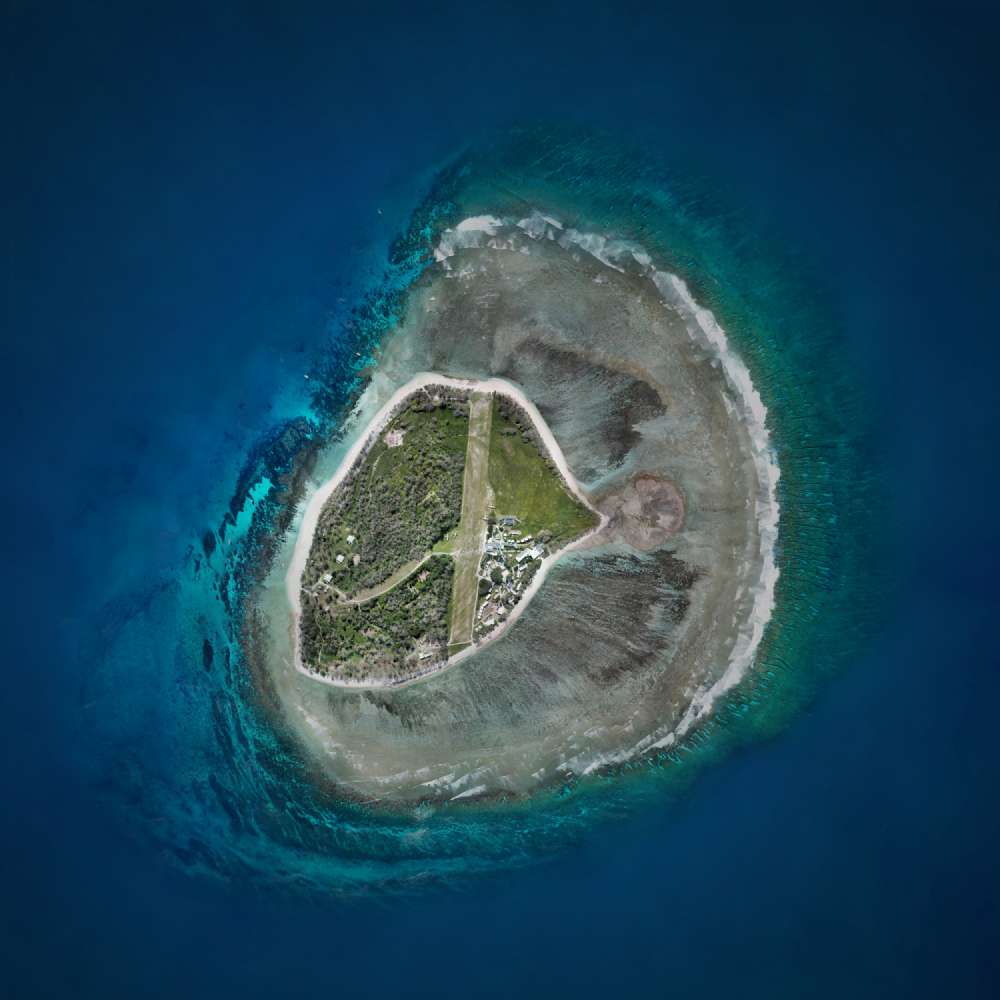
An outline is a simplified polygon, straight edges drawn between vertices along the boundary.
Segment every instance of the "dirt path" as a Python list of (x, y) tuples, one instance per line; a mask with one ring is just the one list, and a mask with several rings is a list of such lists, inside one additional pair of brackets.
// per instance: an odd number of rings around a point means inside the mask
[(357, 591), (353, 596), (349, 598), (341, 592), (339, 603), (359, 605), (380, 596), (392, 589), (412, 574), (434, 554), (428, 551), (419, 559), (407, 562), (376, 587), (368, 588)]
[(470, 407), (467, 450), (464, 474), (461, 520), (456, 531), (452, 552), (455, 563), (449, 645), (470, 643), (472, 637), (478, 590), (478, 570), (486, 534), (486, 520), (489, 499), (488, 466), (493, 404), (493, 394), (476, 392), (471, 396)]

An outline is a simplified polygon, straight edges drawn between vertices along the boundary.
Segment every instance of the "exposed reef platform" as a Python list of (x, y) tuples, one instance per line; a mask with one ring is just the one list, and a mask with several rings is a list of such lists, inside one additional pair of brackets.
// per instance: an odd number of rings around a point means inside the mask
[[(402, 317), (382, 346), (369, 380), (339, 438), (320, 456), (297, 530), (264, 587), (256, 661), (267, 674), (270, 700), (309, 749), (323, 778), (352, 798), (395, 806), (520, 796), (672, 748), (745, 675), (754, 658), (774, 603), (778, 476), (760, 395), (711, 313), (697, 304), (681, 280), (660, 269), (638, 245), (575, 228), (529, 208), (524, 215), (473, 214), (442, 232), (431, 264), (406, 294)], [(472, 633), (466, 633), (473, 598), (436, 638), (427, 675), (419, 676), (419, 660), (384, 681), (309, 673), (296, 652), (301, 601), (297, 591), (322, 506), (373, 437), (386, 429), (400, 403), (418, 387), (415, 378), (468, 390), (470, 413), (478, 393), (504, 393), (529, 415), (568, 490), (599, 515), (600, 523), (541, 560), (523, 600), (506, 609), (503, 599), (527, 535), (535, 546), (537, 524), (480, 521)], [(384, 571), (407, 573), (427, 550), (420, 547)], [(437, 541), (419, 540), (438, 559), (458, 524)], [(503, 485), (494, 469), (494, 493), (519, 486), (516, 474)], [(491, 440), (504, 421), (491, 409), (488, 430)]]

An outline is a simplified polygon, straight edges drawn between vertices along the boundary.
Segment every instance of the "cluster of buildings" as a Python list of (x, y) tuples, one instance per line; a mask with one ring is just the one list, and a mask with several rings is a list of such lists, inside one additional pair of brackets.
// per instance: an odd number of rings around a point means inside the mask
[(491, 522), (479, 570), (480, 594), (474, 629), (474, 638), (481, 638), (503, 623), (528, 586), (541, 560), (547, 553), (544, 540), (518, 531), (519, 519), (513, 516), (503, 516)]

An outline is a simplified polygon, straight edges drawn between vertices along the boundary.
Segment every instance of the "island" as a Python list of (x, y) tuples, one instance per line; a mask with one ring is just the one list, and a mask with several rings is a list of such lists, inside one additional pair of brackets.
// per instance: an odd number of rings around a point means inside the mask
[(299, 536), (305, 557), (298, 586), (296, 667), (315, 677), (337, 685), (376, 688), (411, 683), (439, 671), (498, 638), (524, 610), (556, 557), (594, 533), (605, 521), (581, 492), (540, 414), (517, 389), (498, 380), (460, 380), (427, 373), (401, 389), (375, 419), (329, 483), (314, 496)]
[[(379, 347), (363, 389), (316, 452), (305, 452), (295, 506), (275, 543), (279, 552), (255, 595), (242, 643), (263, 704), (301, 744), (322, 784), (359, 803), (406, 809), (512, 800), (671, 755), (750, 671), (776, 602), (779, 469), (766, 426), (767, 408), (722, 327), (678, 275), (659, 269), (643, 246), (563, 221), (554, 209), (528, 215), (507, 202), (485, 217), (478, 202), (433, 239), (434, 258), (398, 303), (400, 319)], [(366, 476), (386, 484), (382, 502), (358, 506)]]

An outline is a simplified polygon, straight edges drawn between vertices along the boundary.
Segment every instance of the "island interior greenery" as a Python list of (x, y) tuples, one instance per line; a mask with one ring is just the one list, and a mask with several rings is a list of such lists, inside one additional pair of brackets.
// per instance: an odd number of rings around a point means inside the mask
[(595, 527), (598, 516), (567, 489), (531, 417), (510, 397), (432, 384), (408, 396), (355, 462), (320, 513), (301, 584), (300, 655), (307, 669), (346, 683), (397, 684), (438, 670), (451, 655), (498, 632), (523, 598), (543, 558)]
[(509, 397), (497, 395), (494, 400), (489, 466), (489, 477), (495, 507), (498, 512), (516, 515), (520, 519), (522, 532), (526, 534), (548, 533), (550, 543), (557, 547), (567, 543), (596, 525), (595, 514), (565, 489), (530, 417)]

